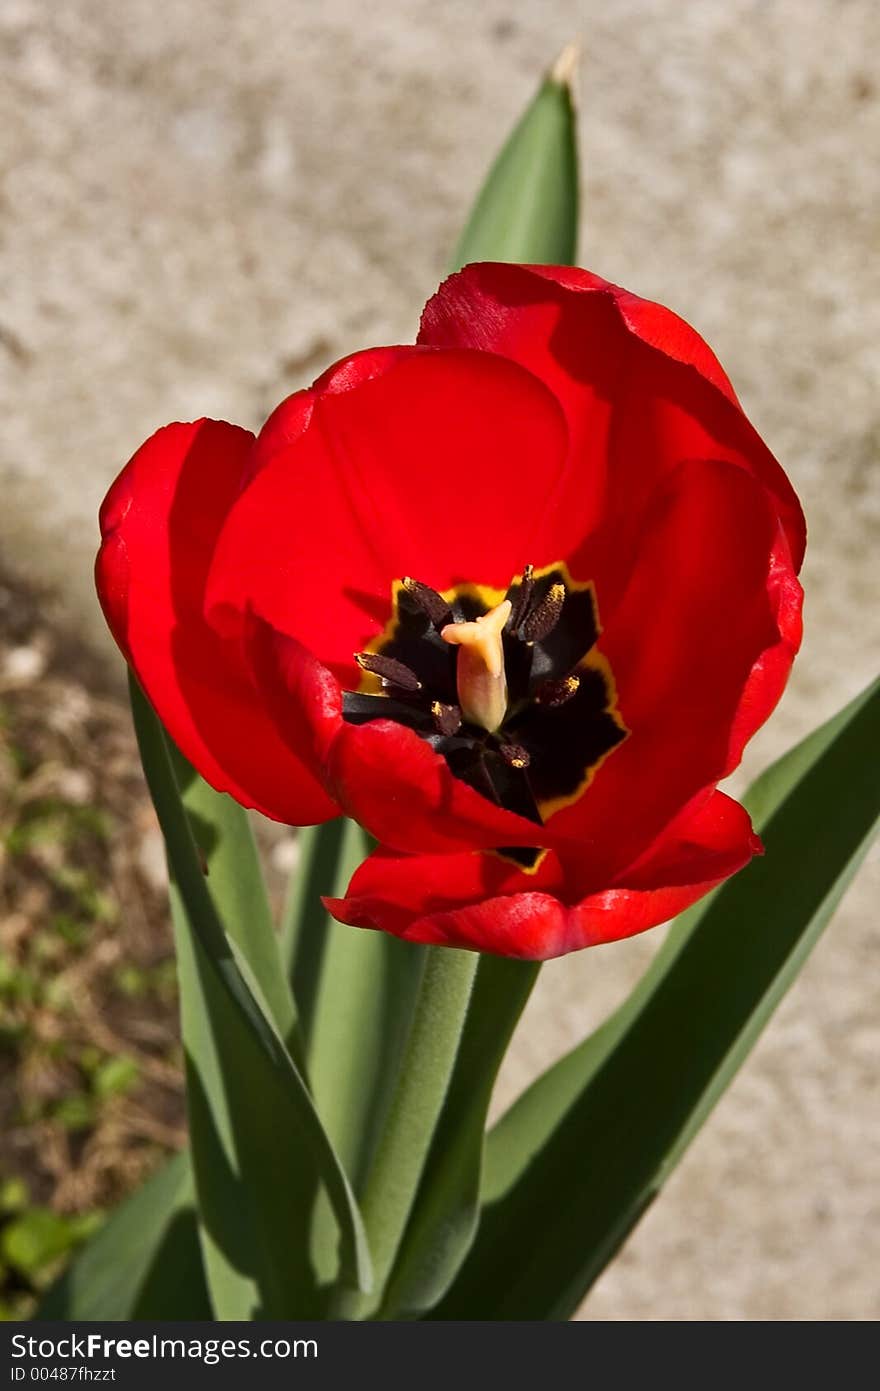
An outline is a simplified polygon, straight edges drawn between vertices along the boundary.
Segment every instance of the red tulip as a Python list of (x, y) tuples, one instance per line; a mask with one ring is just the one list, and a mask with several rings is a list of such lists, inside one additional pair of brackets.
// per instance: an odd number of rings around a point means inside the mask
[(803, 517), (788, 480), (745, 416), (720, 365), (700, 336), (673, 314), (580, 270), (484, 264), (449, 278), (425, 309), (417, 346), (374, 349), (347, 358), (280, 405), (257, 436), (220, 421), (170, 425), (151, 438), (124, 469), (104, 502), (97, 586), (110, 628), (171, 735), (208, 781), (277, 820), (306, 825), (346, 812), (381, 842), (330, 909), (339, 920), (411, 939), (538, 959), (633, 934), (672, 917), (762, 849), (743, 808), (717, 789), (781, 695), (800, 636)]

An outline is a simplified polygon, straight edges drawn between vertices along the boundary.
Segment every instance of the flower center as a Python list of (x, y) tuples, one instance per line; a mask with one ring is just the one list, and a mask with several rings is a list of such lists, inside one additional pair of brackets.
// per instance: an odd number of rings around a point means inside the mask
[(550, 814), (581, 796), (601, 762), (628, 734), (617, 709), (613, 678), (606, 660), (594, 649), (600, 631), (593, 585), (575, 582), (561, 562), (537, 571), (529, 565), (504, 593), (466, 583), (442, 594), (408, 576), (393, 586), (393, 615), (383, 634), (355, 657), (363, 673), (360, 691), (344, 693), (344, 718), (355, 724), (388, 717), (405, 724), (427, 740), (446, 760), (453, 774), (499, 805), (541, 825)]

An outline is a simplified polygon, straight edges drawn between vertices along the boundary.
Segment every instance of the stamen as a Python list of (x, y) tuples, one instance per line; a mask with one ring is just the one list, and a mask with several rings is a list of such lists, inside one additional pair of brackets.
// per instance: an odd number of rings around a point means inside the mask
[(534, 568), (530, 563), (524, 567), (519, 589), (509, 621), (509, 630), (514, 633), (526, 615), (534, 587)]
[(507, 690), (502, 633), (512, 608), (510, 601), (505, 599), (492, 610), (473, 621), (448, 624), (441, 629), (440, 637), (449, 644), (460, 646), (457, 664), (457, 687), (462, 713), (465, 719), (491, 732), (499, 728), (505, 717), (507, 706)]
[(521, 770), (528, 768), (530, 761), (529, 753), (522, 745), (509, 743), (500, 745), (499, 752), (507, 764), (514, 769)]
[(461, 727), (462, 719), (461, 711), (458, 706), (447, 704), (436, 700), (431, 703), (431, 711), (437, 732), (448, 737), (456, 734)]
[(538, 704), (551, 708), (556, 708), (564, 704), (576, 694), (580, 686), (580, 677), (573, 674), (561, 679), (547, 682), (537, 691), (535, 698)]
[(380, 677), (384, 684), (390, 684), (405, 692), (416, 692), (421, 689), (422, 683), (410, 668), (393, 658), (381, 654), (365, 653), (354, 653), (354, 659), (361, 668)]
[(452, 611), (446, 600), (436, 591), (429, 586), (409, 576), (405, 576), (401, 582), (402, 587), (406, 592), (423, 611), (438, 629), (452, 621)]
[(551, 633), (560, 618), (566, 594), (565, 586), (560, 582), (555, 582), (541, 601), (527, 616), (522, 625), (521, 636), (524, 641), (531, 643), (543, 640)]

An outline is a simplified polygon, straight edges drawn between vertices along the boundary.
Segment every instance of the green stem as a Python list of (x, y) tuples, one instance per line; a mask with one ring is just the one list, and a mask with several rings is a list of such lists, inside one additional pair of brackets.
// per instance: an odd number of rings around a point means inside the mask
[(402, 1239), (455, 1064), (480, 955), (444, 947), (430, 948), (399, 1077), (386, 1122), (366, 1184), (361, 1209), (373, 1262), (375, 1284), (372, 1295), (368, 1299), (350, 1290), (340, 1290), (330, 1316), (342, 1319), (365, 1319), (377, 1310)]

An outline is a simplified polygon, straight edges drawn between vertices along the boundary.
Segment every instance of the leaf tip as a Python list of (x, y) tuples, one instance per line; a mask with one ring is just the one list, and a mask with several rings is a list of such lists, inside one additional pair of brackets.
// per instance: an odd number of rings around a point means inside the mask
[(562, 50), (550, 68), (548, 76), (550, 81), (561, 87), (566, 87), (573, 102), (575, 98), (575, 82), (580, 64), (582, 49), (582, 40), (578, 37), (569, 42)]

